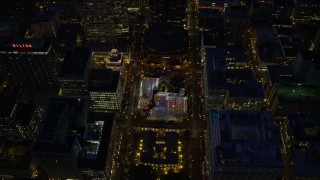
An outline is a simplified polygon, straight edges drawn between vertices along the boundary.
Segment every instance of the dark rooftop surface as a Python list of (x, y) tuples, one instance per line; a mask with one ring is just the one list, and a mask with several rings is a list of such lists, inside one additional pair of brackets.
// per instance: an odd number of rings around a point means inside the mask
[(81, 78), (84, 74), (90, 58), (91, 58), (92, 52), (92, 48), (88, 47), (78, 47), (71, 51), (67, 52), (67, 53), (64, 59), (62, 66), (58, 75), (59, 78), (66, 78), (70, 76), (81, 76)]
[(46, 10), (42, 11), (40, 12), (42, 13), (38, 13), (38, 15), (34, 17), (34, 18), (31, 23), (33, 23), (44, 22), (54, 20), (54, 16), (58, 13), (62, 13), (63, 9), (63, 7), (58, 5), (59, 4), (52, 4), (48, 6)]
[(187, 50), (188, 46), (188, 36), (187, 31), (182, 28), (184, 27), (175, 26), (171, 26), (167, 24), (155, 24), (157, 25), (153, 25), (147, 30), (146, 35), (146, 40), (145, 38), (147, 48), (152, 51), (162, 53), (181, 53)]
[(239, 81), (250, 81), (254, 80), (254, 76), (252, 70), (250, 69), (227, 69), (226, 72), (226, 79), (230, 80), (231, 82), (232, 80)]
[(294, 77), (294, 74), (292, 66), (288, 66), (272, 65), (268, 65), (267, 67), (271, 81), (274, 84), (292, 83), (295, 83), (299, 81)]
[(78, 134), (81, 134), (81, 129), (82, 121), (86, 121), (86, 119), (77, 116), (84, 116), (86, 105), (87, 102), (83, 99), (76, 99), (64, 97), (59, 97), (57, 98), (53, 98), (49, 101), (47, 105), (43, 116), (42, 117), (42, 122), (39, 128), (39, 132), (34, 143), (32, 148), (33, 152), (50, 153), (64, 154), (73, 153), (74, 149), (79, 139), (70, 132), (70, 128), (76, 129)]
[(217, 18), (221, 17), (221, 13), (218, 10), (214, 9), (204, 8), (200, 8), (199, 10), (199, 14), (200, 18), (208, 18), (206, 19), (213, 18)]
[(225, 54), (223, 49), (215, 48), (207, 48), (206, 51), (206, 67), (207, 73), (208, 79), (207, 77), (208, 84), (208, 88), (212, 89), (213, 88), (227, 88), (226, 80), (225, 79), (226, 63), (225, 58)]
[(28, 103), (22, 103), (18, 105), (17, 109), (16, 120), (21, 122), (21, 125), (29, 125), (30, 122), (32, 118), (36, 107), (35, 103), (30, 102)]
[(231, 6), (226, 9), (225, 16), (226, 16), (230, 18), (249, 18), (248, 9), (244, 6)]
[(0, 38), (6, 38), (11, 36), (14, 31), (16, 31), (20, 28), (23, 23), (23, 22), (22, 18), (14, 17), (6, 17), (8, 18), (2, 17), (0, 15)]
[[(223, 41), (223, 36), (222, 34), (224, 33), (218, 31), (212, 30), (208, 31), (202, 31), (201, 34), (202, 42), (203, 46), (206, 46), (219, 47), (221, 41), (222, 43)], [(206, 28), (210, 28), (212, 27), (208, 27)], [(216, 27), (215, 25), (214, 27)]]
[(228, 61), (237, 62), (247, 62), (247, 60), (245, 50), (243, 47), (239, 46), (230, 46), (226, 48), (226, 59), (228, 59)]
[(82, 26), (79, 24), (71, 24), (67, 25), (64, 25), (60, 27), (56, 38), (54, 39), (55, 49), (56, 51), (65, 53), (65, 51), (69, 50), (73, 50), (71, 49), (75, 48), (75, 42), (78, 35), (79, 34), (80, 34), (82, 30)]
[[(297, 176), (308, 177), (320, 177), (320, 142), (320, 114), (300, 114), (294, 113), (288, 115), (289, 127), (291, 130), (293, 138), (293, 153), (295, 169)], [(307, 143), (307, 146), (301, 146), (299, 142)]]
[(284, 58), (284, 54), (282, 50), (280, 42), (266, 42), (265, 44), (261, 45), (258, 47), (258, 51), (261, 61), (270, 62), (277, 62), (282, 59)]
[(230, 97), (239, 97), (256, 98), (262, 99), (265, 97), (264, 92), (264, 90), (261, 84), (253, 80), (250, 80), (245, 83), (239, 84), (233, 84), (229, 83), (228, 85), (229, 89)]
[(279, 129), (274, 125), (271, 112), (265, 111), (246, 111), (224, 110), (212, 110), (210, 114), (212, 123), (219, 121), (221, 143), (216, 148), (216, 161), (219, 166), (257, 167), (270, 167), (281, 168), (283, 164), (280, 151), (282, 146)]
[(303, 142), (320, 142), (320, 114), (303, 114), (293, 113), (288, 115), (289, 124), (292, 132), (293, 138), (296, 142), (302, 141)]
[(0, 117), (9, 117), (18, 98), (20, 93), (20, 89), (18, 88), (14, 88), (14, 89), (7, 92), (4, 92), (0, 94)]
[(92, 69), (90, 74), (89, 85), (89, 91), (97, 91), (112, 92), (116, 92), (118, 85), (121, 71), (113, 71), (110, 69)]

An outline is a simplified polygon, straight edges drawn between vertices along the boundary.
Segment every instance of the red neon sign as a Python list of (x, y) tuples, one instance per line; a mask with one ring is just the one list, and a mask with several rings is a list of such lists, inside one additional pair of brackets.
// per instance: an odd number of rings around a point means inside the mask
[(12, 47), (15, 48), (32, 48), (32, 44), (12, 44)]

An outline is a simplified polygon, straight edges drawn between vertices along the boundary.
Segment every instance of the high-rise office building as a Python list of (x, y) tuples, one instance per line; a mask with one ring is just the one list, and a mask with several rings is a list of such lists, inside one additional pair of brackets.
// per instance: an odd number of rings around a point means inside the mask
[(88, 81), (90, 69), (90, 65), (92, 57), (92, 48), (88, 47), (78, 47), (73, 50), (74, 51), (69, 51), (66, 55), (60, 71), (58, 75), (58, 79), (61, 90), (63, 96), (67, 96), (77, 98), (87, 98), (89, 97), (88, 88)]
[(121, 76), (121, 72), (119, 71), (114, 71), (110, 69), (92, 69), (90, 75), (89, 79), (88, 90), (90, 95), (91, 103), (91, 107), (92, 111), (97, 112), (102, 112), (115, 111), (120, 109), (123, 96), (123, 80)]
[(41, 14), (37, 16), (36, 16), (30, 24), (31, 29), (34, 38), (55, 38), (61, 25), (61, 20), (63, 16), (63, 11), (62, 7), (58, 6), (50, 6)]
[(150, 24), (163, 23), (168, 23), (172, 25), (178, 26), (182, 26), (185, 24), (186, 20), (186, 7), (187, 1), (185, 0), (149, 0), (150, 14)]
[(83, 179), (106, 179), (111, 177), (112, 167), (112, 163), (116, 163), (112, 161), (113, 157), (113, 152), (116, 146), (117, 142), (115, 138), (117, 133), (115, 127), (117, 126), (114, 120), (115, 113), (90, 113), (88, 117), (87, 129), (86, 134), (86, 138), (82, 146), (81, 151), (78, 158), (78, 167), (81, 170)]
[(9, 75), (12, 79), (16, 85), (22, 85), (26, 86), (30, 85), (39, 86), (57, 86), (58, 83), (57, 78), (57, 74), (60, 68), (60, 63), (56, 57), (54, 50), (52, 48), (51, 43), (43, 39), (13, 39), (9, 41), (2, 43), (0, 53), (0, 62), (8, 71)]
[(45, 110), (39, 132), (32, 146), (32, 155), (37, 165), (41, 167), (50, 178), (67, 179), (81, 179), (82, 177), (80, 169), (78, 168), (77, 161), (78, 156), (81, 150), (81, 143), (85, 137), (87, 126), (88, 109), (86, 101), (82, 99), (62, 98), (53, 98), (48, 103)]
[(79, 1), (79, 11), (82, 25), (83, 25), (86, 38), (89, 43), (99, 43), (114, 42), (120, 40), (127, 39), (129, 30), (128, 25), (127, 18), (127, 14), (126, 1), (122, 0), (89, 0), (87, 1)]
[(204, 48), (202, 55), (202, 61), (204, 61), (204, 68), (203, 72), (204, 82), (204, 88), (205, 104), (206, 110), (218, 108), (222, 108), (225, 106), (226, 102), (226, 96), (227, 98), (229, 92), (228, 91), (227, 83), (225, 78), (226, 68), (225, 54), (223, 49), (217, 48)]
[(62, 22), (65, 24), (74, 23), (76, 22), (77, 24), (79, 21), (79, 17), (80, 19), (79, 12), (78, 4), (77, 0), (59, 0), (55, 1), (55, 3), (56, 5), (62, 7), (63, 9), (63, 18)]
[(243, 39), (248, 28), (249, 22), (249, 16), (247, 8), (244, 6), (231, 6), (226, 9), (226, 10), (224, 18), (224, 22), (225, 38), (225, 43), (229, 45), (231, 44), (236, 45), (242, 45), (243, 43)]
[(225, 107), (226, 109), (241, 110), (259, 110), (263, 107), (264, 97), (265, 99), (264, 89), (261, 83), (257, 82), (257, 81), (254, 77), (254, 75), (252, 69), (248, 68), (246, 69), (227, 69), (226, 74), (226, 82), (227, 80), (229, 95), (228, 93), (227, 102)]

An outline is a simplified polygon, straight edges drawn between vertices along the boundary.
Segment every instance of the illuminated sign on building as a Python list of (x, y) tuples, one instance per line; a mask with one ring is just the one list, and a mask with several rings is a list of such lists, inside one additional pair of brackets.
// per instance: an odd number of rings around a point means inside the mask
[(16, 48), (32, 48), (32, 44), (11, 44), (11, 47)]

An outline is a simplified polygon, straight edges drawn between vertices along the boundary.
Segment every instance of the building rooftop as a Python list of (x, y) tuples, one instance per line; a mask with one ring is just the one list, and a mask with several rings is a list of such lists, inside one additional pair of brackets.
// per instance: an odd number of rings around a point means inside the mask
[(294, 76), (294, 74), (292, 66), (273, 65), (272, 65), (268, 65), (267, 67), (272, 84), (278, 84), (293, 83), (297, 83), (298, 81)]
[(34, 18), (31, 23), (45, 22), (47, 21), (54, 20), (54, 16), (58, 15), (56, 14), (58, 13), (62, 13), (63, 9), (63, 7), (58, 4), (50, 4), (45, 11), (40, 11), (42, 12), (35, 17)]
[(309, 85), (291, 84), (287, 84), (285, 85), (276, 85), (275, 87), (276, 93), (280, 102), (305, 103), (309, 103), (316, 104), (320, 102), (320, 86), (314, 85)]
[(151, 51), (161, 53), (183, 53), (187, 50), (188, 46), (188, 35), (187, 31), (183, 29), (183, 27), (176, 26), (172, 26), (167, 24), (157, 24), (150, 26), (146, 33), (146, 39), (145, 37), (146, 47)]
[(266, 42), (278, 42), (279, 40), (279, 38), (277, 32), (275, 28), (271, 28), (259, 27), (260, 28), (255, 28), (256, 37), (257, 45), (259, 46), (260, 44), (264, 44)]
[(254, 77), (252, 69), (246, 68), (248, 69), (227, 69), (226, 72), (226, 78), (229, 82), (231, 81), (235, 81), (239, 82), (242, 81), (247, 82), (245, 81), (250, 81), (254, 80)]
[(21, 89), (19, 88), (14, 88), (14, 89), (0, 93), (0, 118), (9, 118), (10, 114), (11, 114), (14, 107), (21, 93)]
[(280, 151), (282, 144), (279, 130), (274, 124), (271, 112), (265, 111), (246, 111), (224, 110), (212, 110), (210, 113), (210, 120), (212, 124), (219, 124), (218, 131), (218, 135), (214, 134), (211, 136), (217, 136), (211, 138), (220, 138), (215, 142), (221, 142), (215, 147), (215, 158), (217, 166), (235, 167), (265, 167), (282, 168), (283, 164)]
[(73, 153), (75, 146), (78, 142), (78, 138), (71, 133), (69, 129), (77, 130), (77, 133), (80, 134), (86, 120), (85, 118), (81, 118), (78, 116), (85, 116), (87, 106), (87, 102), (85, 100), (62, 97), (52, 98), (48, 103), (45, 109), (44, 115), (42, 117), (42, 122), (39, 128), (39, 132), (34, 143), (32, 148), (33, 152), (50, 153), (59, 153), (57, 154), (66, 153)]
[(268, 62), (277, 62), (283, 59), (284, 58), (284, 54), (282, 50), (281, 44), (278, 40), (277, 42), (266, 42), (263, 44), (259, 45), (258, 50), (259, 56), (261, 61)]
[(293, 136), (293, 140), (298, 143), (301, 142), (315, 142), (320, 141), (320, 114), (304, 114), (292, 113), (288, 115), (288, 117), (289, 125)]
[(247, 62), (247, 60), (245, 50), (243, 47), (239, 46), (230, 46), (226, 48), (226, 58), (228, 61), (229, 63), (229, 61), (234, 62), (243, 62), (243, 63)]
[(150, 131), (145, 131), (143, 135), (143, 152), (142, 152), (140, 157), (140, 161), (145, 163), (162, 164), (178, 164), (179, 159), (178, 156), (178, 133), (172, 132), (166, 132), (163, 139), (157, 139), (157, 137), (156, 132)]
[(208, 86), (209, 90), (211, 88), (217, 88), (221, 87), (223, 88), (227, 88), (227, 85), (225, 79), (226, 64), (225, 57), (225, 53), (223, 49), (215, 48), (206, 48), (206, 65)]
[(92, 48), (88, 47), (78, 47), (71, 51), (67, 52), (66, 57), (65, 55), (64, 61), (61, 68), (59, 73), (58, 76), (60, 78), (79, 77), (84, 78), (86, 71), (87, 68), (89, 64), (88, 64), (91, 58), (92, 54)]
[(230, 6), (226, 9), (225, 16), (228, 18), (249, 18), (249, 15), (248, 10), (246, 6)]
[(108, 154), (108, 150), (110, 142), (110, 138), (112, 130), (113, 122), (115, 114), (113, 113), (90, 113), (88, 119), (89, 123), (88, 124), (87, 137), (80, 153), (78, 163), (79, 168), (86, 168), (100, 170), (105, 170), (106, 161)]
[(0, 17), (0, 38), (4, 38), (4, 39), (9, 37), (14, 33), (20, 29), (23, 24), (23, 20), (22, 18), (2, 17)]
[(95, 52), (109, 52), (113, 49), (116, 49), (120, 51), (118, 52), (126, 53), (124, 54), (128, 53), (129, 49), (129, 44), (128, 42), (118, 41), (120, 42), (115, 42), (110, 40), (110, 41), (107, 42), (102, 44), (94, 44), (92, 45), (94, 53)]
[[(320, 114), (300, 114), (294, 113), (288, 115), (289, 125), (290, 131), (292, 132), (293, 142), (293, 147), (294, 147), (293, 151), (294, 162), (296, 174), (297, 176), (308, 177), (320, 177), (320, 146), (319, 142), (320, 142)], [(301, 146), (299, 142), (307, 143), (307, 146)]]
[(64, 25), (60, 27), (56, 37), (54, 40), (55, 49), (57, 52), (61, 52), (64, 53), (75, 48), (77, 39), (79, 34), (81, 34), (82, 28), (83, 27), (79, 24), (67, 24), (69, 25)]
[(18, 121), (22, 124), (20, 125), (29, 125), (30, 121), (32, 120), (33, 116), (36, 106), (37, 105), (33, 102), (28, 102), (30, 103), (19, 103), (17, 107), (16, 117), (15, 117), (17, 121)]
[(239, 84), (234, 84), (230, 83), (228, 84), (229, 92), (229, 96), (232, 98), (246, 97), (247, 98), (255, 98), (262, 99), (265, 97), (264, 92), (263, 86), (261, 84), (254, 80), (250, 80), (246, 82)]
[(89, 88), (88, 86), (89, 91), (93, 91), (112, 92), (116, 92), (119, 83), (120, 73), (122, 72), (118, 71), (114, 71), (110, 69), (92, 69), (90, 73), (89, 82)]
[[(220, 42), (222, 45), (223, 39), (222, 31), (219, 32), (219, 29), (218, 31), (212, 30), (208, 31), (203, 31), (201, 32), (202, 38), (201, 36), (202, 40), (202, 45), (205, 46), (211, 47), (215, 47), (219, 46)], [(205, 27), (208, 28), (212, 28), (210, 27)], [(216, 27), (215, 25), (214, 27)]]
[(217, 10), (215, 9), (203, 8), (199, 8), (199, 17), (202, 18), (210, 19), (213, 18), (219, 18), (221, 17), (221, 13)]

